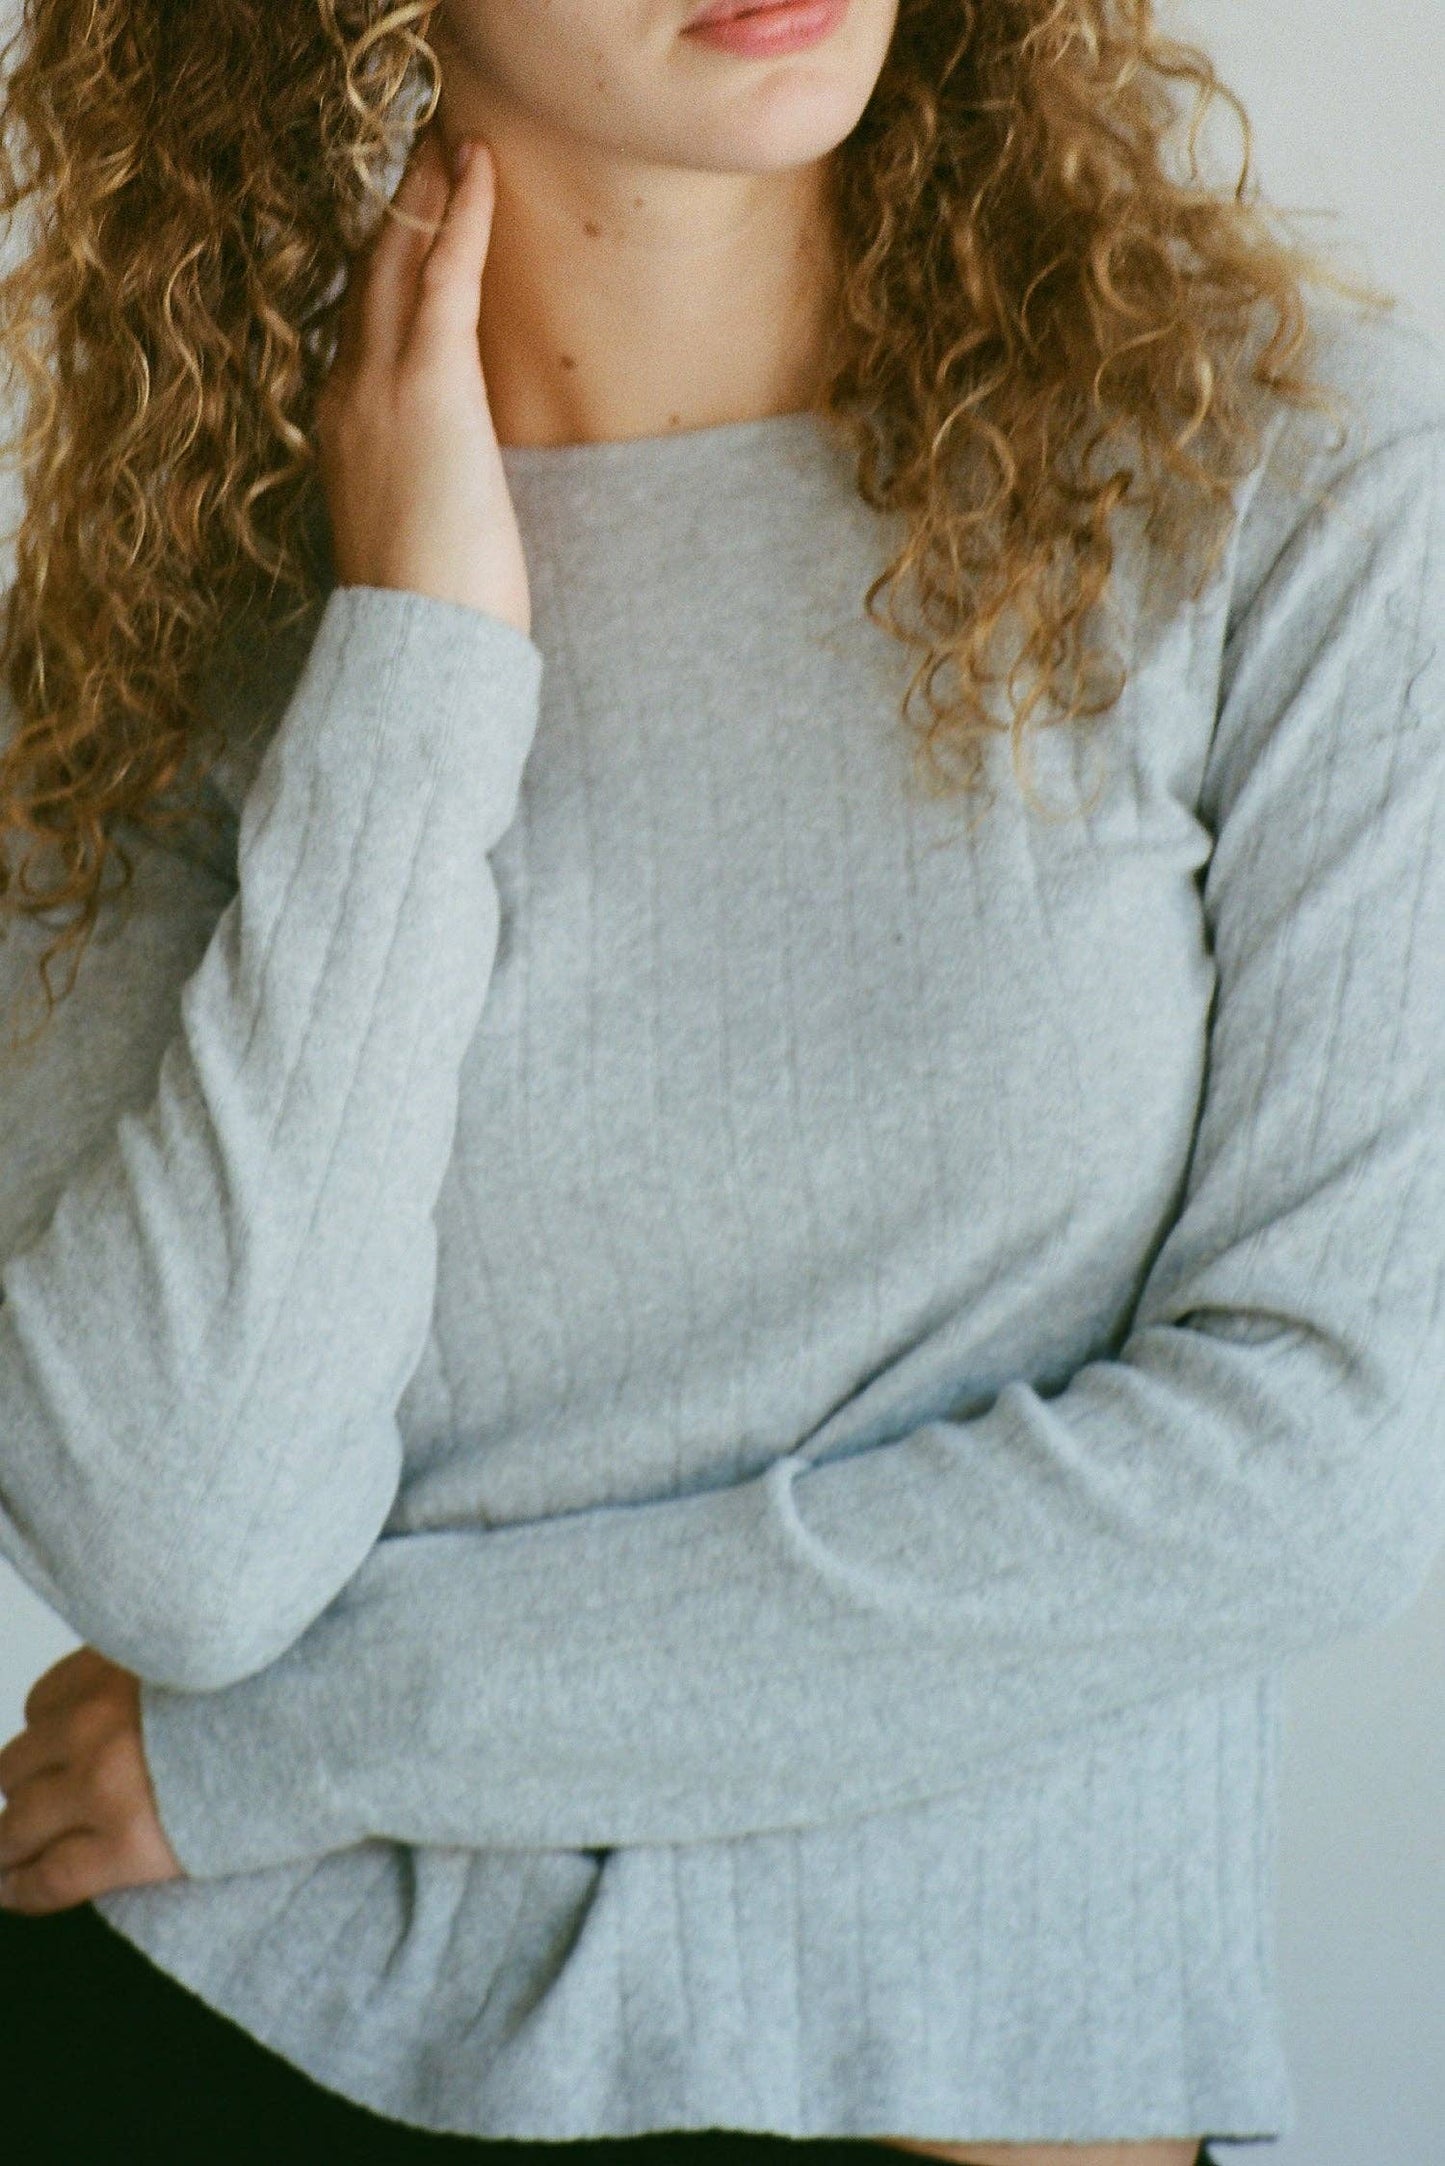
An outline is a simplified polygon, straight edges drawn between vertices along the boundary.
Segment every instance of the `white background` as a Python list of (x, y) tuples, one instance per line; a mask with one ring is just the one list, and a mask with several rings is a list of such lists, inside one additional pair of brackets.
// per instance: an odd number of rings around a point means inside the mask
[[(1266, 2153), (1277, 2166), (1437, 2166), (1445, 2156), (1445, 1556), (1423, 1599), (1393, 1628), (1321, 1651), (1292, 1667), (1284, 1775), (1280, 1932), (1285, 2025), (1299, 2112), (1295, 2133)], [(1340, 267), (1380, 281), (1445, 343), (1445, 0), (1404, 0), (1358, 7), (1330, 0), (1161, 0), (1162, 27), (1205, 45), (1250, 115), (1260, 185), (1313, 245), (1329, 244)], [(78, 1640), (0, 1561), (0, 1742), (19, 1728), (28, 1684)], [(1240, 136), (1227, 112), (1211, 121), (1203, 149), (1207, 163), (1233, 180)], [(0, 0), (0, 31), (12, 30), (17, 0)], [(14, 516), (15, 498), (4, 498), (3, 524)]]

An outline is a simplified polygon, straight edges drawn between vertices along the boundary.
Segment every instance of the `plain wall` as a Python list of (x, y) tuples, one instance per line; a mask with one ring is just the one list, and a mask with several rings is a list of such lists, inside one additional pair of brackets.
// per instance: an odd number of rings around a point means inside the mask
[[(1391, 1629), (1321, 1651), (1291, 1668), (1283, 1792), (1280, 1931), (1281, 1987), (1298, 2110), (1296, 2132), (1268, 2153), (1277, 2166), (1436, 2166), (1445, 2156), (1445, 1557), (1421, 1601)], [(1164, 0), (1161, 25), (1208, 48), (1222, 77), (1243, 99), (1254, 133), (1254, 164), (1266, 196), (1296, 215), (1294, 229), (1316, 246), (1331, 240), (1340, 267), (1371, 276), (1399, 295), (1445, 344), (1445, 0), (1398, 0), (1387, 8), (1350, 7), (1344, 0)], [(0, 1560), (0, 1743), (19, 1728), (29, 1683), (79, 1641)], [(1205, 131), (1205, 161), (1237, 168), (1239, 128), (1227, 118)], [(4, 0), (0, 30), (11, 32), (16, 0)], [(5, 523), (15, 515), (10, 497), (0, 503)]]

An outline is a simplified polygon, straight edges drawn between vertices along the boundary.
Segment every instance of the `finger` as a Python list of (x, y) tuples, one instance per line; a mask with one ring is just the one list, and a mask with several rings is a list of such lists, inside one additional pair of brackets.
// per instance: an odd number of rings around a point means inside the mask
[(360, 359), (362, 334), (361, 329), (361, 295), (371, 251), (370, 243), (357, 252), (350, 262), (337, 319), (338, 330), (329, 370), (330, 377), (351, 373)]
[(53, 1712), (89, 1691), (97, 1681), (115, 1667), (95, 1649), (84, 1645), (69, 1653), (44, 1673), (32, 1686), (25, 1701), (23, 1710), (28, 1721)]
[(131, 1885), (107, 1841), (91, 1831), (81, 1830), (61, 1837), (42, 1852), (39, 1857), (0, 1876), (0, 1902), (9, 1910), (36, 1915), (71, 1908), (113, 1888)]
[(479, 322), (481, 280), (489, 248), (495, 201), (495, 169), (487, 144), (473, 137), (473, 154), (464, 174), (453, 184), (440, 230), (420, 266), (416, 304), (405, 352), (420, 353), (439, 341), (451, 341), (475, 334)]
[[(416, 139), (403, 175), (370, 238), (351, 260), (338, 318), (338, 335), (331, 365), (333, 375), (351, 375), (359, 369), (372, 339), (379, 338), (383, 357), (387, 351), (387, 328), (380, 320), (382, 304), (374, 304), (368, 315), (368, 291), (376, 286), (378, 257), (398, 244), (392, 237), (399, 234), (404, 253), (406, 243), (422, 249), (429, 244), (440, 207), (433, 205), (434, 216), (420, 233), (413, 228), (411, 219), (425, 217), (429, 190), (428, 171), (435, 162), (425, 140), (435, 132), (429, 128)], [(384, 283), (389, 274), (384, 256), (380, 275)]]
[(42, 1850), (67, 1833), (93, 1827), (79, 1808), (73, 1783), (62, 1772), (42, 1773), (25, 1782), (0, 1813), (0, 1869), (7, 1870), (32, 1862)]
[(31, 1725), (10, 1739), (0, 1751), (0, 1791), (9, 1799), (21, 1784), (28, 1781), (44, 1769), (63, 1766), (65, 1756), (56, 1732), (47, 1725)]
[(374, 363), (388, 375), (396, 368), (412, 312), (418, 271), (434, 241), (446, 210), (449, 182), (439, 130), (430, 125), (418, 137), (403, 175), (369, 247), (367, 269), (358, 303), (359, 365)]

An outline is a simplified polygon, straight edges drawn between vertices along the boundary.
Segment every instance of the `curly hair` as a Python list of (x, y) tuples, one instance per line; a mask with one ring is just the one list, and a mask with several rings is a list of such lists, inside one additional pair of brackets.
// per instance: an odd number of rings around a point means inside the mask
[[(294, 625), (321, 597), (314, 405), (334, 351), (348, 266), (389, 210), (385, 184), (441, 97), (441, 66), (424, 33), (438, 0), (86, 0), (26, 0), (0, 112), (0, 209), (37, 199), (35, 243), (0, 282), (0, 352), (30, 414), (4, 456), (23, 470), (24, 504), (0, 650), (15, 728), (0, 754), (0, 825), (32, 843), (17, 873), (0, 860), (0, 915), (73, 909), (39, 966), (52, 1014), (51, 960), (72, 954), (67, 994), (98, 911), (108, 851), (133, 870), (117, 822), (167, 834), (201, 808), (194, 787), (225, 742), (201, 695), (204, 664), (232, 617), (295, 595), (275, 629)], [(901, 624), (890, 593), (886, 630), (925, 649), (902, 706), (923, 686), (928, 714), (920, 735), (935, 787), (977, 789), (990, 736), (1105, 714), (1126, 673), (1085, 635), (1110, 586), (1116, 508), (1139, 503), (1163, 561), (1210, 570), (1229, 534), (1232, 484), (1259, 456), (1260, 397), (1337, 410), (1338, 402), (1297, 365), (1311, 338), (1305, 279), (1391, 307), (1286, 236), (1258, 202), (1247, 114), (1201, 50), (1160, 36), (1149, 0), (904, 0), (868, 107), (829, 163), (842, 260), (820, 418), (855, 460), (859, 495), (876, 509), (905, 515), (905, 546), (867, 591), (866, 609), (912, 574), (922, 627)], [(1245, 130), (1242, 166), (1232, 192), (1200, 183), (1195, 141), (1213, 99), (1227, 100)], [(1194, 86), (1187, 175), (1166, 162), (1181, 115), (1171, 82)], [(990, 704), (1000, 627), (1016, 632), (1006, 720)], [(1117, 441), (1135, 461), (1092, 476), (1090, 462)], [(934, 683), (951, 663), (955, 696), (939, 703)], [(49, 887), (29, 877), (41, 850), (51, 855)]]

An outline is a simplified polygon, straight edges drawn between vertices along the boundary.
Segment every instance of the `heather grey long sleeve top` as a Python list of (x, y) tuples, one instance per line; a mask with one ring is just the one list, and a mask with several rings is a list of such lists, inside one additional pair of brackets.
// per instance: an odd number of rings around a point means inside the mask
[[(915, 657), (864, 617), (861, 596), (899, 537), (807, 414), (628, 443), (504, 451), (533, 577), (533, 638), (462, 606), (368, 588), (335, 588), (302, 638), (243, 646), (214, 685), (234, 723), (229, 847), (138, 845), (137, 896), (33, 1055), (4, 1055), (0, 1116), (0, 1549), (81, 1634), (141, 1675), (146, 1754), (184, 1882), (101, 1897), (101, 1913), (174, 1975), (324, 2083), (419, 2126), (556, 2140), (679, 2125), (1014, 2141), (1277, 2133), (1292, 2113), (1273, 2000), (1273, 1813), (1282, 1667), (1291, 1655), (1388, 1620), (1415, 1598), (1445, 1533), (1445, 362), (1423, 333), (1324, 311), (1324, 371), (1355, 405), (1350, 429), (1281, 408), (1219, 572), (1192, 602), (1151, 612), (1143, 537), (1122, 526), (1116, 587), (1130, 680), (1108, 721), (1037, 738), (1030, 805), (999, 741), (989, 808), (919, 793), (898, 708)], [(0, 949), (6, 989), (32, 966), (33, 938)]]

